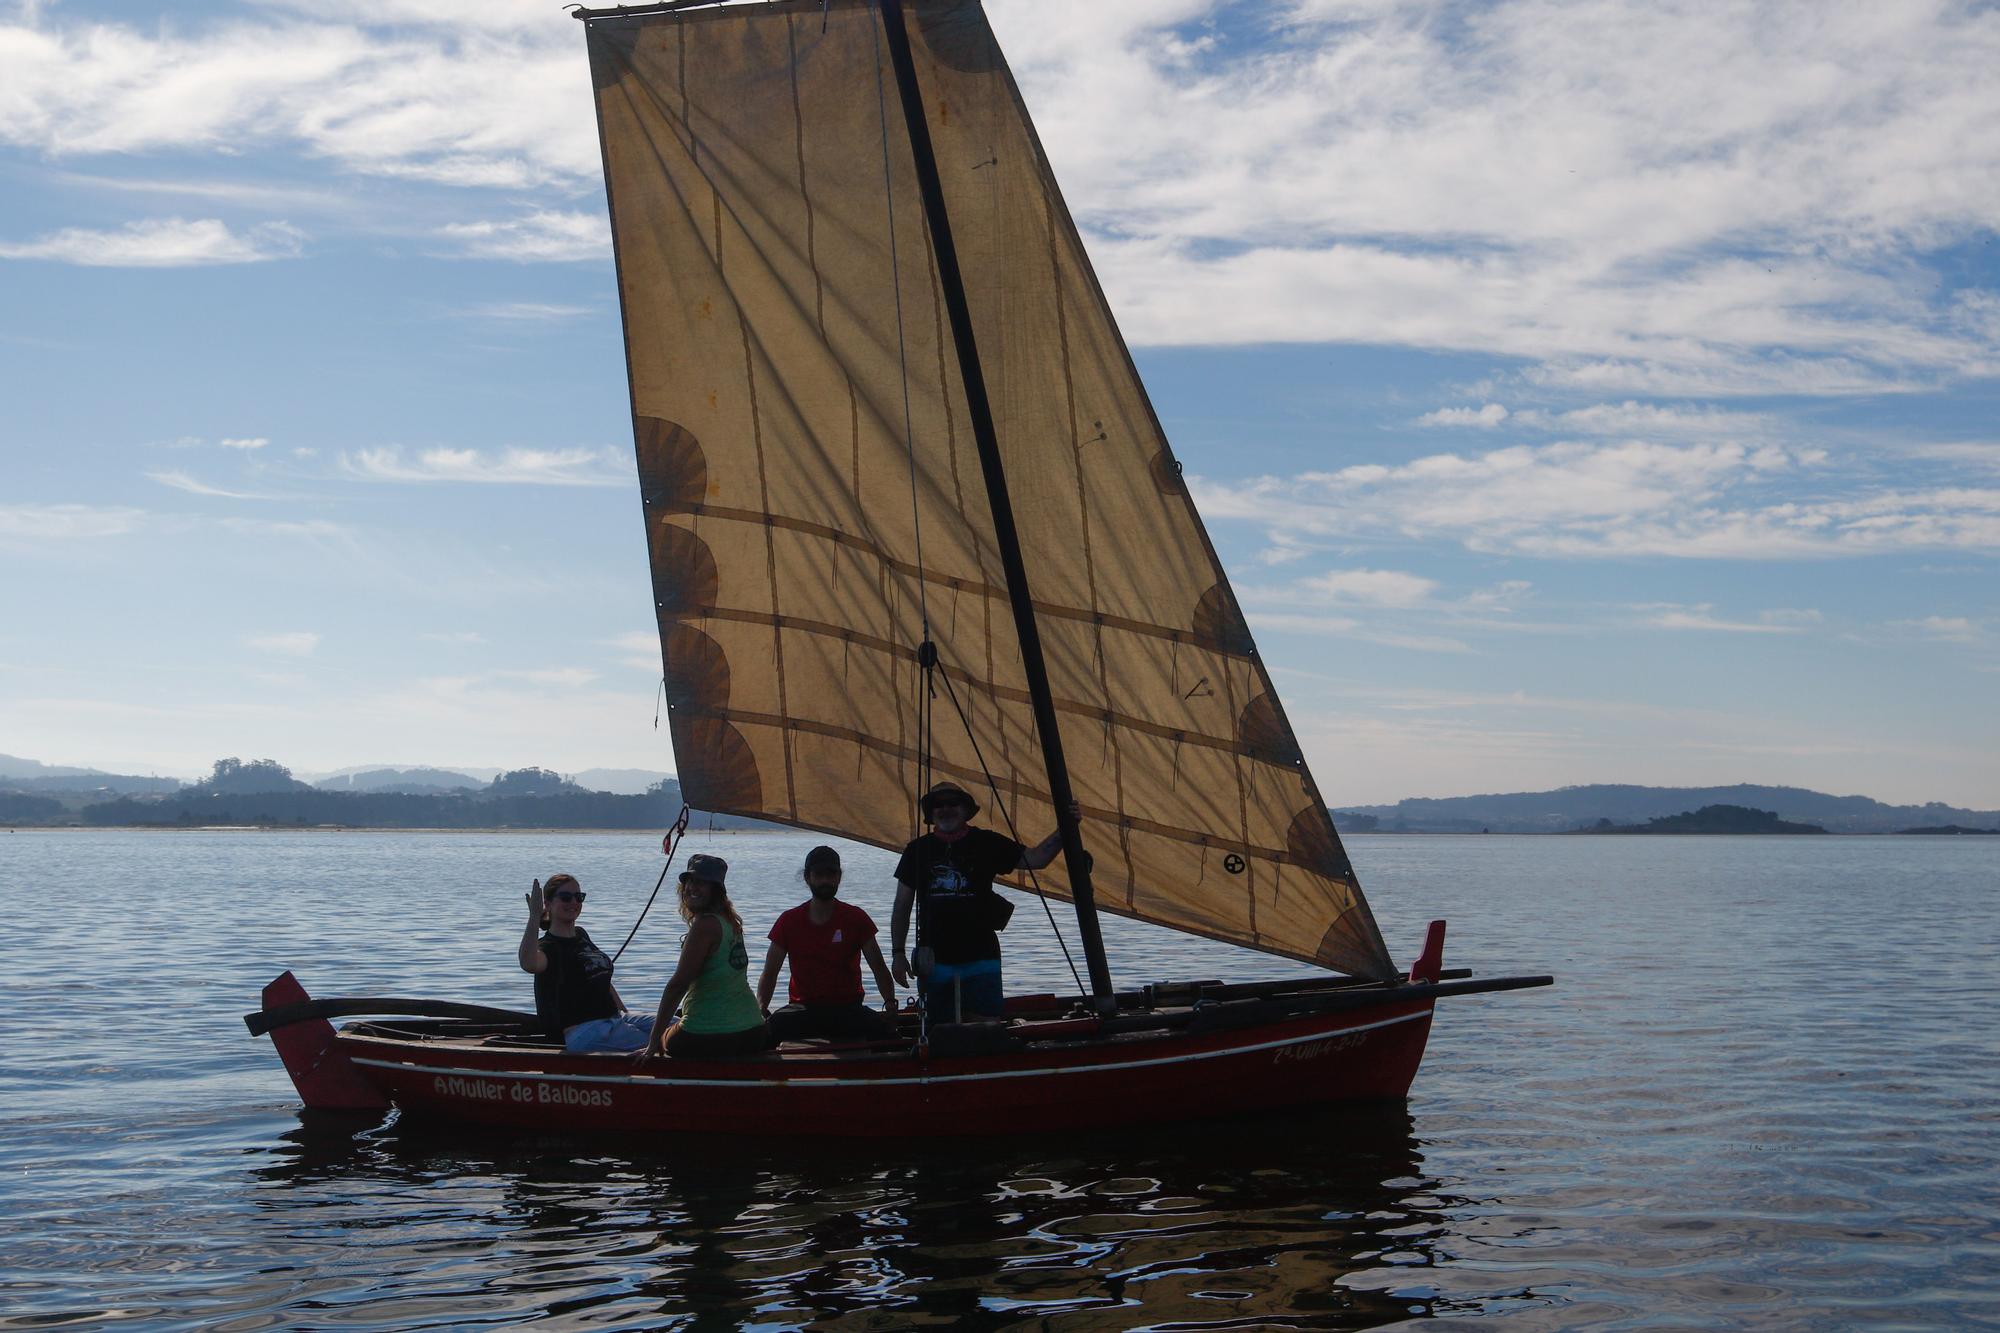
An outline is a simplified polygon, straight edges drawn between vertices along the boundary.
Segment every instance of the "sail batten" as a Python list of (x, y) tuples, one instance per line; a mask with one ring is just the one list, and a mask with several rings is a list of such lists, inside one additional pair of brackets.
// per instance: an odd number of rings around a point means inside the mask
[[(878, 10), (861, 0), (777, 0), (769, 4), (593, 18), (588, 27), (625, 312), (638, 463), (677, 767), (693, 803), (897, 847), (914, 832), (914, 782), (925, 761), (977, 792), (991, 786), (1029, 841), (1055, 823), (993, 519), (987, 508), (910, 143), (896, 98), (878, 95), (886, 72)], [(972, 0), (904, 0), (905, 22), (1021, 545), (1033, 616), (1103, 909), (1369, 977), (1391, 973), (1387, 952), (1132, 364), (983, 14)], [(926, 751), (917, 648), (929, 638), (976, 738), (941, 706)], [(1040, 876), (1045, 891), (1067, 897), (1066, 877), (1055, 867)]]

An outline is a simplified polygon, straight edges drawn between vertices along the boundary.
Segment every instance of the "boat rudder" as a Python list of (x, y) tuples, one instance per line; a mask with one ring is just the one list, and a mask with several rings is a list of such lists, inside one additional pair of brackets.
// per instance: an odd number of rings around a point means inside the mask
[(1443, 965), (1443, 952), (1447, 921), (1438, 918), (1429, 924), (1422, 950), (1410, 969), (1408, 980), (1413, 983), (1434, 983), (1439, 980)]
[[(336, 1030), (326, 1018), (310, 1018), (272, 1029), (269, 1035), (306, 1107), (317, 1110), (386, 1110), (390, 1104), (378, 1088), (352, 1062), (338, 1046)], [(263, 988), (262, 1004), (265, 1011), (307, 1002), (310, 997), (292, 973), (287, 971)]]

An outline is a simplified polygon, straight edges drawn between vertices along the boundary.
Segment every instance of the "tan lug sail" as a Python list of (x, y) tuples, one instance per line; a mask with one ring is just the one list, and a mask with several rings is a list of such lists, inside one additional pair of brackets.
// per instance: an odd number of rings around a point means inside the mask
[[(687, 798), (699, 808), (760, 816), (895, 848), (913, 835), (924, 705), (916, 650), (929, 637), (971, 724), (969, 736), (940, 685), (930, 749), (936, 770), (982, 795), (985, 823), (1005, 829), (1000, 803), (1030, 842), (1054, 823), (998, 554), (878, 9), (865, 0), (783, 1), (595, 18), (588, 27), (625, 319), (639, 469), (677, 765)], [(1122, 341), (985, 17), (973, 0), (905, 0), (908, 29), (971, 309), (1058, 714), (1101, 909), (1378, 979), (1394, 968)], [(1040, 875), (1045, 890), (1068, 892), (1059, 864)]]

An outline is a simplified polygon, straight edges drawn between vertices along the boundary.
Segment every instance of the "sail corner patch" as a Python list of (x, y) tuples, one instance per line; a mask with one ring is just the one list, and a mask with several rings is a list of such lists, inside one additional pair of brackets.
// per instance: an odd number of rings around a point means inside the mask
[(634, 422), (635, 445), (642, 503), (648, 513), (690, 512), (705, 500), (708, 472), (705, 456), (695, 436), (677, 423), (656, 417), (636, 416)]
[(675, 758), (685, 800), (705, 810), (757, 813), (763, 809), (762, 783), (753, 748), (734, 725), (718, 717), (675, 716), (673, 731)]

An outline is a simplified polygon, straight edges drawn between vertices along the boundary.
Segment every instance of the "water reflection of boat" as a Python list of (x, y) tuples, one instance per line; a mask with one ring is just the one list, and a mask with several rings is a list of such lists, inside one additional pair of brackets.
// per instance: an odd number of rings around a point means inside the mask
[[(949, 1023), (921, 1013), (897, 1042), (635, 1070), (617, 1057), (563, 1055), (500, 1015), (409, 1017), (330, 1028), (330, 1015), (440, 1012), (440, 1006), (309, 1000), (287, 973), (251, 1024), (274, 1034), (307, 1105), (388, 1105), (458, 1120), (517, 1125), (910, 1135), (1143, 1123), (1275, 1107), (1402, 1097), (1416, 1074), (1438, 997), (1547, 983), (1545, 976), (1472, 981), (1442, 972), (1442, 922), (1407, 973), (1394, 965), (1105, 301), (1019, 96), (977, 0), (779, 0), (584, 11), (616, 245), (638, 463), (676, 764), (690, 802), (896, 848), (918, 831), (914, 795), (940, 776), (980, 792), (1009, 829), (1060, 826), (1062, 863), (1019, 887), (1074, 903), (1084, 968), (1078, 1002), (1031, 996), (999, 1023)], [(1113, 987), (1097, 926), (1100, 909), (1343, 973), (1283, 983)], [(1072, 800), (1099, 844), (1092, 860)]]
[[(1428, 1174), (1409, 1113), (1396, 1105), (1247, 1116), (1193, 1135), (1184, 1128), (1031, 1136), (993, 1143), (977, 1153), (921, 1142), (871, 1144), (866, 1154), (829, 1153), (821, 1140), (621, 1142), (578, 1159), (574, 1140), (534, 1134), (468, 1137), (409, 1120), (361, 1136), (320, 1130), (285, 1135), (251, 1195), (260, 1214), (320, 1226), (367, 1247), (371, 1299), (417, 1284), (442, 1301), (456, 1279), (469, 1295), (514, 1301), (514, 1309), (624, 1314), (630, 1322), (708, 1314), (732, 1328), (753, 1307), (774, 1327), (903, 1327), (946, 1320), (999, 1329), (1061, 1315), (1081, 1326), (1367, 1327), (1439, 1305), (1436, 1272), (1455, 1258), (1466, 1213), (1479, 1205)], [(441, 1273), (439, 1247), (460, 1255), (506, 1255), (504, 1284), (474, 1264)], [(1273, 1144), (1284, 1144), (1284, 1169), (1273, 1170)]]

